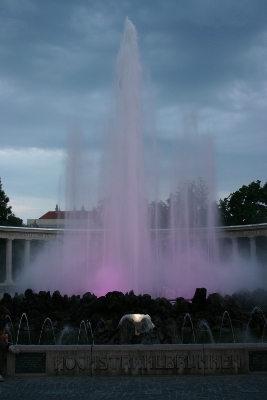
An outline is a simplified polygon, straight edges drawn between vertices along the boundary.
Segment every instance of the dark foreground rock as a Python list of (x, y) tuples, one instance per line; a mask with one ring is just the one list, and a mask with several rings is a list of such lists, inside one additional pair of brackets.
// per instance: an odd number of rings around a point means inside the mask
[[(165, 298), (152, 299), (150, 295), (146, 294), (137, 296), (132, 292), (124, 294), (116, 291), (107, 293), (106, 296), (97, 297), (89, 292), (82, 296), (76, 295), (69, 297), (57, 291), (53, 293), (42, 291), (35, 293), (30, 289), (26, 290), (24, 294), (17, 294), (13, 297), (5, 293), (0, 303), (6, 306), (9, 310), (15, 329), (17, 329), (23, 313), (27, 316), (30, 330), (40, 332), (44, 322), (48, 317), (52, 322), (53, 328), (56, 333), (69, 326), (77, 332), (83, 320), (85, 325), (90, 321), (95, 344), (135, 344), (142, 343), (147, 344), (160, 343), (173, 344), (187, 341), (192, 343), (194, 339), (192, 327), (200, 336), (201, 330), (208, 335), (218, 335), (225, 331), (231, 334), (233, 330), (255, 332), (259, 338), (267, 339), (267, 291), (259, 289), (252, 292), (246, 291), (230, 295), (223, 296), (218, 293), (207, 294), (207, 289), (198, 287), (192, 300), (187, 300), (181, 297), (171, 302)], [(149, 314), (155, 326), (153, 332), (146, 332), (136, 336), (134, 326), (129, 320), (119, 326), (120, 319), (126, 314), (135, 314)], [(21, 329), (27, 329), (25, 319), (22, 322)]]

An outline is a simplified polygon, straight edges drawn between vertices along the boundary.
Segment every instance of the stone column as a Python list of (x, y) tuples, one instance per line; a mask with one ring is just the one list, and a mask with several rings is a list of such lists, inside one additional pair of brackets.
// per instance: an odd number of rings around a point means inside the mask
[(27, 267), (30, 263), (30, 246), (31, 240), (25, 240), (24, 247), (24, 266), (26, 266)]
[(236, 261), (237, 261), (238, 257), (238, 237), (233, 237), (232, 240), (232, 248), (233, 260)]
[(7, 284), (13, 284), (12, 275), (12, 239), (7, 239), (6, 246), (6, 279), (4, 283)]
[(256, 252), (256, 238), (255, 236), (251, 236), (250, 238), (249, 236), (250, 242), (250, 257), (252, 262), (256, 262), (257, 261)]

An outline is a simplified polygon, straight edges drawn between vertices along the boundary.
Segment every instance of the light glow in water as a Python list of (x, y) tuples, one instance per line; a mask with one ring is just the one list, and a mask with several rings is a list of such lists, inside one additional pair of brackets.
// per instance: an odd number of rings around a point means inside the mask
[[(160, 230), (161, 210), (157, 207), (148, 214), (148, 185), (145, 170), (144, 132), (142, 104), (142, 69), (137, 41), (136, 29), (127, 17), (115, 68), (116, 82), (115, 110), (109, 130), (108, 153), (105, 153), (100, 184), (100, 191), (105, 199), (100, 216), (101, 223), (92, 229), (86, 213), (79, 213), (79, 222), (74, 211), (80, 209), (79, 193), (84, 187), (86, 182), (86, 174), (82, 173), (82, 146), (80, 142), (78, 132), (74, 132), (69, 154), (67, 170), (66, 209), (72, 211), (67, 222), (63, 242), (58, 243), (57, 248), (43, 254), (26, 272), (24, 278), (25, 285), (35, 290), (56, 290), (70, 295), (91, 292), (99, 296), (111, 291), (129, 292), (131, 290), (138, 294), (148, 293), (155, 297), (165, 295), (172, 298), (180, 296), (191, 298), (196, 287), (206, 287), (208, 292), (226, 290), (230, 292), (244, 285), (244, 265), (241, 270), (220, 265), (215, 231), (216, 220), (214, 210), (215, 186), (212, 145), (209, 137), (197, 138), (195, 125), (187, 130), (187, 146), (170, 157), (176, 160), (170, 179), (170, 192), (174, 193), (169, 200), (169, 211), (167, 229)], [(175, 194), (174, 184), (181, 182), (179, 195)], [(251, 270), (246, 278), (249, 283), (256, 274)], [(196, 196), (204, 201), (200, 204), (194, 200)], [(159, 191), (155, 187), (154, 194)]]

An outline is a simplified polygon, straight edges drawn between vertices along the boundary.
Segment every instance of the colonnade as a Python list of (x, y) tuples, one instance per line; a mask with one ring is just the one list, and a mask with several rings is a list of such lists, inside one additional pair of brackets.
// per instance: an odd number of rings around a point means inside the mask
[[(29, 265), (31, 261), (31, 242), (34, 240), (49, 242), (53, 242), (57, 239), (62, 239), (64, 231), (63, 229), (28, 228), (10, 227), (0, 227), (0, 239), (6, 239), (6, 258), (5, 273), (6, 277), (4, 281), (1, 285), (13, 285), (12, 244), (15, 239), (24, 241), (24, 254), (23, 265)], [(256, 237), (261, 236), (267, 236), (267, 224), (258, 224), (256, 225), (247, 225), (227, 227), (219, 227), (215, 228), (215, 233), (218, 239), (231, 239), (232, 245), (232, 259), (234, 260), (238, 258), (239, 250), (239, 238), (249, 238), (250, 259), (253, 264), (257, 261), (257, 250)], [(196, 237), (203, 238), (207, 237), (207, 230), (204, 228), (197, 228), (188, 233)], [(156, 231), (160, 241), (164, 242), (170, 234), (170, 229)], [(97, 235), (102, 234), (100, 230), (95, 230)], [(2, 260), (0, 258), (0, 267), (4, 268), (1, 264)]]
[[(15, 282), (13, 282), (12, 269), (12, 242), (14, 239), (7, 238), (6, 241), (6, 278), (4, 282), (7, 285), (11, 285)], [(24, 240), (24, 265), (29, 265), (30, 261), (30, 246), (31, 240), (25, 239)]]
[(5, 266), (1, 265), (3, 261), (0, 258), (0, 267), (5, 267), (5, 279), (3, 283), (0, 283), (0, 285), (14, 285), (13, 276), (13, 270), (12, 249), (14, 240), (20, 240), (24, 242), (23, 263), (22, 261), (23, 266), (29, 265), (31, 261), (31, 243), (33, 240), (49, 242), (53, 241), (58, 237), (62, 236), (62, 230), (50, 229), (31, 228), (9, 227), (0, 227), (0, 239), (4, 239), (6, 242), (5, 256), (6, 261)]
[[(256, 236), (250, 236), (249, 239), (250, 255), (250, 259), (253, 263), (257, 261), (256, 248), (257, 250), (256, 243)], [(237, 260), (239, 254), (238, 249), (238, 236), (231, 238), (232, 244), (232, 255), (234, 260)]]

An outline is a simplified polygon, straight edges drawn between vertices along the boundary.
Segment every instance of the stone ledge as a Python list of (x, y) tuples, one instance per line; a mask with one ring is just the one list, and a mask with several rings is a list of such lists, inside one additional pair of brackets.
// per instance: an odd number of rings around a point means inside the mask
[(53, 346), (49, 345), (35, 346), (37, 345), (18, 346), (20, 354), (15, 356), (8, 353), (7, 364), (7, 376), (14, 376), (123, 376), (188, 375), (211, 375), (261, 373), (267, 373), (267, 344), (262, 343), (258, 344), (212, 344), (180, 345), (123, 345), (117, 346), (105, 345), (57, 345)]

